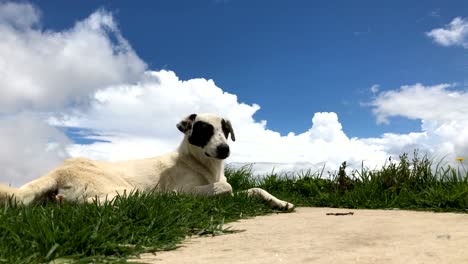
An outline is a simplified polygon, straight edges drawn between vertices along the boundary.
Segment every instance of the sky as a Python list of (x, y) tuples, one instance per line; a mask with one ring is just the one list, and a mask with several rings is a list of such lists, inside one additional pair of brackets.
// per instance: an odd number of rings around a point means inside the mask
[(426, 1), (422, 4), (405, 1), (378, 2), (374, 1), (254, 1), (231, 0), (161, 1), (54, 1), (20, 2), (0, 1), (0, 145), (0, 182), (17, 186), (46, 173), (67, 158), (80, 156), (109, 161), (154, 156), (175, 149), (183, 136), (175, 127), (176, 123), (191, 113), (212, 112), (231, 119), (238, 140), (231, 143), (232, 154), (227, 163), (240, 165), (253, 162), (258, 173), (307, 169), (335, 169), (345, 160), (356, 168), (363, 163), (370, 168), (381, 166), (387, 159), (414, 150), (456, 166), (455, 157), (468, 157), (468, 36), (468, 4), (464, 1)]

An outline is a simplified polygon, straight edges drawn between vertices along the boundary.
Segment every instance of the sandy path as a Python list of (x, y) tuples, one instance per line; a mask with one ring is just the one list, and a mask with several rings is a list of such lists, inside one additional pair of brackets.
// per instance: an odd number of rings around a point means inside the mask
[[(247, 230), (243, 232), (213, 237), (190, 238), (180, 249), (166, 252), (159, 252), (155, 255), (149, 254), (142, 255), (141, 261), (151, 263), (343, 263), (468, 263), (468, 214), (436, 213), (393, 210), (359, 210), (324, 208), (298, 208), (295, 213), (263, 216), (228, 224), (234, 229)], [(331, 216), (325, 213), (348, 212), (353, 211), (355, 215)]]

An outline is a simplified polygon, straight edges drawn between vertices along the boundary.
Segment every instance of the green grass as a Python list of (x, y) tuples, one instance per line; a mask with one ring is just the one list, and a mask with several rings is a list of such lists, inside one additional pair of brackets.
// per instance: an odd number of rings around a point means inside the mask
[[(51, 202), (30, 206), (20, 206), (10, 205), (0, 209), (0, 263), (45, 263), (53, 260), (68, 262), (123, 262), (129, 257), (144, 252), (175, 249), (187, 235), (215, 235), (233, 231), (225, 228), (222, 224), (240, 219), (274, 212), (263, 202), (249, 198), (242, 194), (232, 196), (210, 197), (199, 197), (161, 193), (135, 193), (125, 197), (118, 197), (114, 204), (107, 203), (103, 205), (66, 203), (62, 205), (57, 205)], [(292, 202), (300, 206), (317, 206), (359, 208), (400, 208), (404, 209), (465, 212), (468, 207), (468, 175), (463, 167), (458, 168), (435, 166), (426, 157), (409, 160), (407, 155), (402, 155), (400, 164), (389, 160), (385, 166), (378, 170), (361, 169), (349, 172), (345, 163), (328, 179), (323, 178), (323, 172), (305, 172), (299, 175), (270, 175), (260, 180), (254, 177), (249, 166), (238, 169), (226, 168), (226, 174), (235, 191), (256, 187), (264, 188), (278, 197)]]
[(57, 259), (75, 260), (100, 262), (106, 260), (118, 261), (137, 253), (158, 250), (174, 249), (188, 235), (199, 235), (219, 234), (230, 230), (225, 230), (222, 223), (257, 215), (261, 215), (273, 212), (267, 205), (242, 195), (215, 197), (193, 197), (185, 195), (165, 194), (156, 193), (150, 194), (140, 194), (136, 193), (126, 197), (118, 197), (114, 204), (107, 203), (103, 205), (66, 203), (60, 206), (50, 203), (26, 207), (20, 206), (5, 207), (0, 214), (0, 262), (11, 263), (32, 263), (45, 262)]
[(400, 162), (396, 163), (389, 159), (386, 165), (378, 170), (370, 170), (363, 168), (346, 173), (346, 161), (342, 164), (337, 173), (326, 179), (322, 175), (324, 171), (315, 173), (307, 172), (298, 175), (270, 175), (257, 182), (249, 172), (249, 167), (245, 167), (242, 171), (248, 179), (244, 179), (238, 175), (239, 171), (231, 172), (242, 186), (246, 186), (249, 182), (267, 190), (271, 193), (294, 203), (299, 206), (337, 207), (350, 208), (361, 208), (380, 209), (395, 208), (417, 210), (467, 212), (468, 206), (468, 173), (462, 165), (456, 168), (448, 166), (444, 168), (438, 164), (434, 164), (426, 157), (419, 158), (416, 152), (411, 161), (406, 154), (400, 156)]

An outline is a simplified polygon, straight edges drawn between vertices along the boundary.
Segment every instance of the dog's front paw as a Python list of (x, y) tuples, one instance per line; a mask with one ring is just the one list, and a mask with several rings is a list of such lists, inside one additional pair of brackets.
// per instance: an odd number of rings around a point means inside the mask
[(292, 211), (294, 208), (295, 207), (294, 204), (284, 201), (279, 200), (279, 201), (276, 202), (275, 207), (280, 210), (287, 211)]
[(232, 189), (231, 185), (225, 182), (218, 182), (213, 184), (214, 195), (232, 194)]

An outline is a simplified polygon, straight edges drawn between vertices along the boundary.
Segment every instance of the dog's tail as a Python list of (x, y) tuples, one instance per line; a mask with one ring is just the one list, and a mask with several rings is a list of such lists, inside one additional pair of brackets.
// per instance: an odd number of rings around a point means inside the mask
[(0, 205), (3, 205), (9, 202), (13, 202), (19, 204), (23, 204), (27, 205), (40, 200), (50, 198), (50, 195), (56, 194), (57, 190), (57, 182), (55, 178), (51, 175), (47, 175), (35, 180), (30, 182), (26, 184), (19, 188), (15, 188), (7, 186), (0, 184)]
[(27, 205), (28, 204), (42, 200), (53, 198), (57, 195), (58, 187), (57, 178), (55, 172), (51, 172), (50, 174), (44, 176), (30, 182), (22, 186), (18, 190), (18, 195), (22, 203)]
[(6, 204), (10, 200), (16, 199), (16, 198), (18, 194), (18, 189), (1, 184), (0, 185), (0, 205), (2, 205)]

